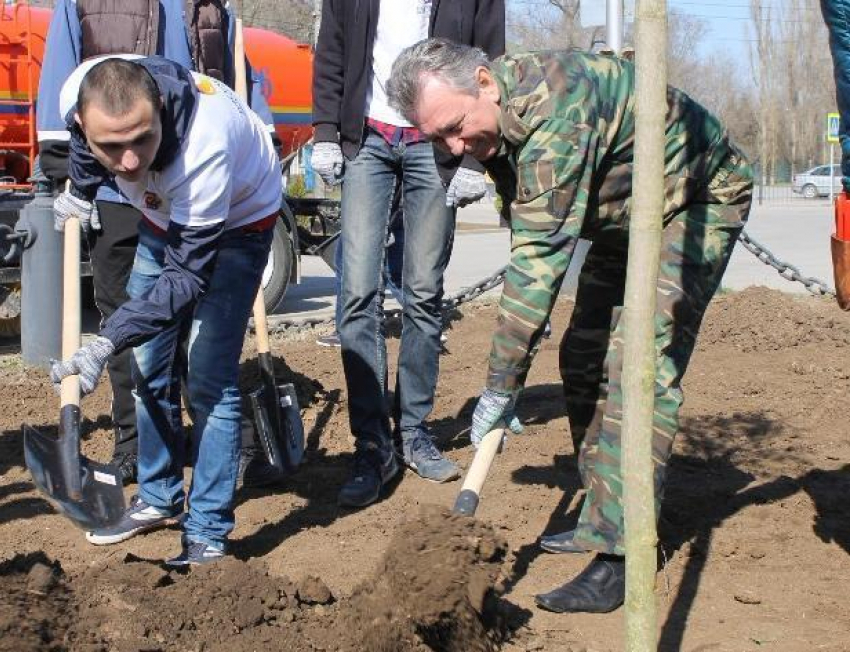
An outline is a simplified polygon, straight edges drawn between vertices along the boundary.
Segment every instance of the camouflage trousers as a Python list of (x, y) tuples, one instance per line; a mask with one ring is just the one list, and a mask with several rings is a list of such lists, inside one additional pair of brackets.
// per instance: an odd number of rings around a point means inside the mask
[[(623, 331), (622, 313), (628, 245), (600, 238), (594, 239), (580, 275), (574, 312), (560, 347), (560, 367), (572, 437), (586, 494), (573, 540), (588, 550), (624, 555), (623, 488), (621, 466)], [(665, 220), (656, 299), (655, 330), (657, 364), (653, 426), (653, 451), (656, 516), (662, 499), (666, 467), (678, 425), (678, 413), (683, 401), (681, 382), (691, 356), (704, 312), (718, 287), (738, 237), (748, 216), (752, 191), (752, 174), (746, 161), (733, 153), (695, 200)]]

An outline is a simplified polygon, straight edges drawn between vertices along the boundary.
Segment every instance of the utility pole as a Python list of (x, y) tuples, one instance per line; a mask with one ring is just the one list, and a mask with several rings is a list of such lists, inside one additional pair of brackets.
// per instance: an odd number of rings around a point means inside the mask
[(657, 559), (657, 542), (652, 445), (656, 368), (655, 325), (656, 298), (664, 198), (664, 158), (667, 74), (667, 0), (638, 0), (636, 22), (636, 76), (635, 95), (636, 128), (633, 183), (633, 206), (630, 224), (625, 302), (623, 389), (622, 459), (626, 564), (625, 635), (627, 652), (654, 652), (657, 648), (656, 608), (654, 590)]
[(312, 44), (315, 49), (318, 39), (319, 31), (321, 23), (322, 5), (322, 0), (314, 0), (313, 9), (313, 15)]
[(606, 46), (616, 54), (620, 54), (623, 48), (624, 26), (624, 9), (623, 0), (606, 0)]

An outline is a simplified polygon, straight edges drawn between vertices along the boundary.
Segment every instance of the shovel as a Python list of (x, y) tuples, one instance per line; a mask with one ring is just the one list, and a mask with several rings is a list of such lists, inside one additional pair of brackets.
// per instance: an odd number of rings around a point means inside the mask
[(474, 516), (479, 504), (481, 491), (492, 464), (501, 447), (504, 435), (504, 428), (497, 427), (486, 434), (481, 441), (465, 478), (460, 492), (453, 507), (453, 513), (470, 517)]
[(258, 366), (261, 382), (259, 388), (249, 393), (249, 397), (254, 417), (255, 431), (270, 465), (276, 468), (279, 473), (291, 474), (297, 469), (303, 459), (305, 446), (303, 425), (294, 386), (290, 383), (278, 385), (276, 381), (269, 341), (265, 305), (261, 287), (254, 302), (253, 313), (257, 351)]
[[(295, 390), (292, 384), (277, 385), (270, 350), (265, 304), (261, 286), (254, 301), (253, 311), (261, 386), (248, 394), (254, 416), (255, 431), (270, 465), (283, 474), (289, 474), (295, 471), (303, 459), (305, 445), (304, 432)], [(243, 101), (248, 102), (242, 21), (238, 17), (235, 22), (234, 44), (235, 90)]]
[[(119, 471), (114, 465), (96, 463), (82, 455), (80, 449), (80, 387), (78, 374), (62, 379), (61, 386), (60, 415), (58, 436), (44, 434), (29, 426), (23, 424), (25, 462), (38, 489), (57, 510), (82, 529), (89, 530), (111, 526), (120, 519), (125, 510), (125, 503)], [(80, 226), (78, 218), (70, 218), (65, 222), (64, 244), (62, 354), (65, 359), (71, 357), (80, 346), (81, 317), (80, 312)]]

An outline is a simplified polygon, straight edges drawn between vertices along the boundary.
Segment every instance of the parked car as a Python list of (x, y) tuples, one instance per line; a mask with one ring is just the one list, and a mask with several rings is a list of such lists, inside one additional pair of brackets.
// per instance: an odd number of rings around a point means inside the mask
[(832, 165), (833, 172), (830, 176), (830, 165), (821, 165), (800, 174), (794, 176), (793, 180), (792, 189), (794, 193), (801, 194), (806, 198), (811, 199), (830, 194), (830, 181), (833, 187), (833, 192), (837, 193), (841, 191), (841, 172), (840, 165)]

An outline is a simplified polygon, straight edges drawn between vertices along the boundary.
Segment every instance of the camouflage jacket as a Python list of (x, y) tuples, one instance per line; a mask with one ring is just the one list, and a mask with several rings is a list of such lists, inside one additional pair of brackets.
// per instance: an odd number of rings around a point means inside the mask
[[(531, 361), (531, 351), (541, 335), (573, 253), (578, 236), (590, 239), (604, 238), (627, 249), (634, 142), (634, 64), (616, 57), (593, 55), (577, 51), (550, 51), (505, 56), (493, 62), (492, 69), (501, 92), (501, 146), (496, 156), (485, 163), (501, 196), (503, 217), (510, 220), (512, 230), (511, 253), (491, 351), (487, 387), (501, 392), (522, 386)], [(665, 222), (690, 202), (704, 188), (731, 150), (725, 130), (717, 119), (682, 92), (668, 88)]]

